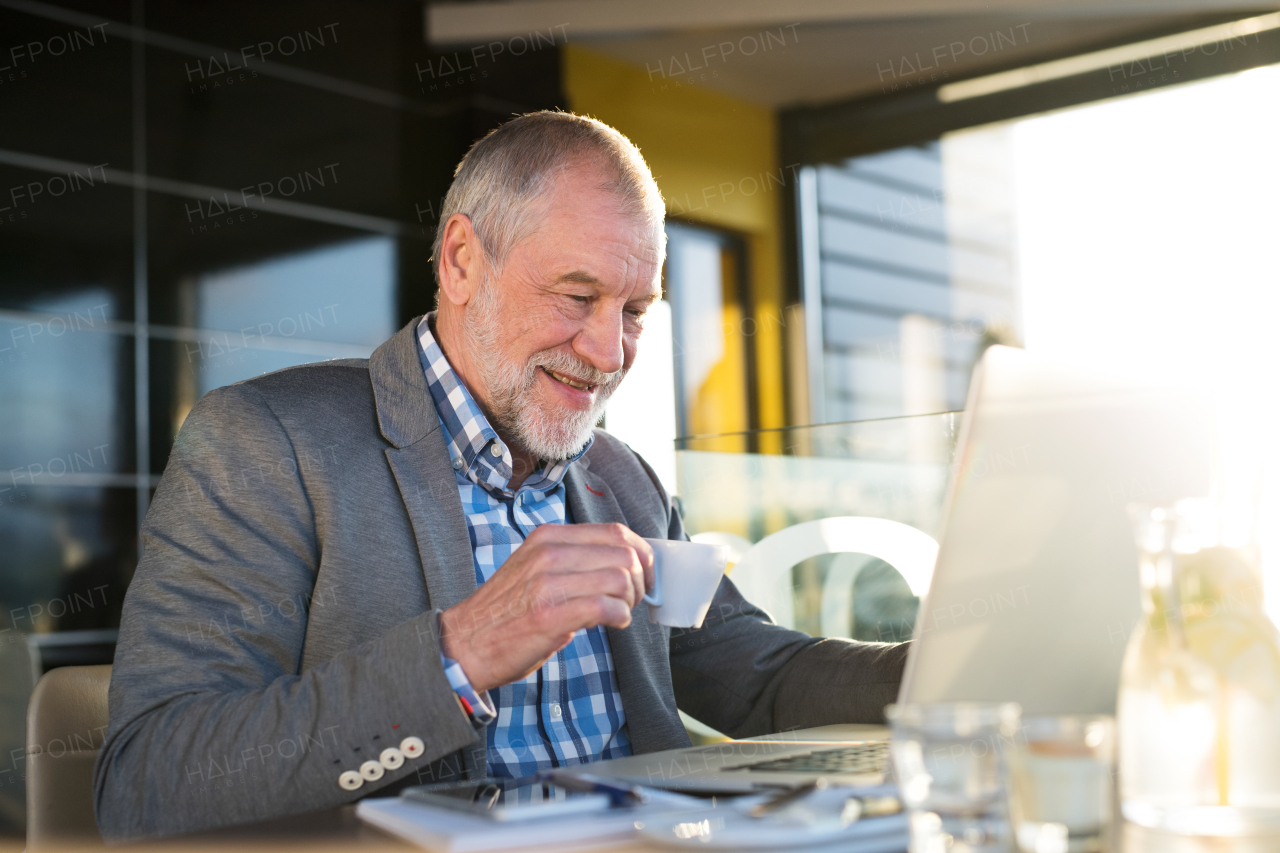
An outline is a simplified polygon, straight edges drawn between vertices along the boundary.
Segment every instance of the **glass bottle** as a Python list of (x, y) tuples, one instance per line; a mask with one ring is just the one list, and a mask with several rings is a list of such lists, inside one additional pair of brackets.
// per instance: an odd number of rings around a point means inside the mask
[(1185, 500), (1171, 506), (1135, 506), (1131, 510), (1139, 547), (1144, 616), (1127, 645), (1121, 676), (1118, 707), (1121, 808), (1127, 821), (1179, 834), (1227, 836), (1280, 832), (1280, 649), (1276, 629), (1263, 610), (1261, 574), (1253, 524), (1228, 525), (1221, 504), (1210, 500)]

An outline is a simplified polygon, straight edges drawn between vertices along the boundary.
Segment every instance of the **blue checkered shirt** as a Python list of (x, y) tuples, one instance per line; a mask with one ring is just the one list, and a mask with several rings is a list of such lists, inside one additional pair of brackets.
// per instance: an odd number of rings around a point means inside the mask
[[(487, 724), (488, 774), (495, 777), (521, 777), (551, 768), (632, 754), (608, 640), (603, 627), (577, 631), (571, 642), (528, 677), (481, 696), (473, 690), (459, 664), (445, 657), (444, 664), (449, 681), (476, 721)], [(567, 523), (563, 479), (570, 465), (590, 447), (590, 441), (577, 456), (537, 470), (515, 492), (508, 487), (512, 472), (512, 456), (451, 367), (431, 331), (427, 315), (418, 326), (419, 354), (448, 446), (469, 531), (477, 585), (489, 580), (534, 529), (541, 525)]]

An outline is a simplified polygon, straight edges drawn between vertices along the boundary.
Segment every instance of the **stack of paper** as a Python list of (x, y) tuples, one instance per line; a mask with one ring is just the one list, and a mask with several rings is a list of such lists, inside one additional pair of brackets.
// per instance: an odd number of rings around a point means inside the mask
[(365, 799), (358, 804), (357, 815), (372, 825), (424, 848), (441, 853), (475, 853), (513, 849), (566, 851), (585, 848), (596, 849), (627, 841), (635, 836), (635, 822), (648, 814), (671, 811), (663, 807), (639, 807), (515, 822), (505, 822), (397, 798)]
[[(522, 851), (568, 851), (595, 850), (638, 841), (647, 846), (699, 849), (704, 851), (762, 849), (837, 850), (841, 853), (898, 853), (907, 849), (907, 818), (903, 813), (864, 819), (834, 833), (825, 825), (797, 826), (777, 817), (743, 823), (742, 803), (709, 810), (705, 806), (694, 811), (655, 804), (583, 814), (506, 822), (397, 798), (363, 800), (358, 806), (357, 815), (372, 825), (435, 853), (484, 853), (518, 849)], [(700, 837), (673, 831), (690, 825), (690, 821), (706, 823), (708, 832)], [(748, 797), (743, 803), (761, 798)]]

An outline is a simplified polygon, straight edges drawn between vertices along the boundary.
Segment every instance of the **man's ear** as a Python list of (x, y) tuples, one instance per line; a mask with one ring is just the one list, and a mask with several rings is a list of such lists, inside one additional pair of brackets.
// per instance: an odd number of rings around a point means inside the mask
[(481, 278), (481, 267), (484, 262), (483, 253), (469, 216), (456, 212), (445, 223), (439, 258), (437, 262), (440, 287), (443, 298), (458, 306), (466, 305), (478, 291)]

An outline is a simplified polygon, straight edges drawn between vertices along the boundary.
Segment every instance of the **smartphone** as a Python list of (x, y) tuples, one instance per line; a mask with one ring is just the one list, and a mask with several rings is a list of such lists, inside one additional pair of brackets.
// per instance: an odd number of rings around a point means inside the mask
[(552, 783), (539, 781), (535, 776), (512, 779), (489, 779), (457, 783), (440, 783), (406, 788), (401, 795), (404, 800), (462, 811), (500, 821), (510, 822), (604, 811), (611, 805), (607, 794), (570, 791)]

